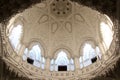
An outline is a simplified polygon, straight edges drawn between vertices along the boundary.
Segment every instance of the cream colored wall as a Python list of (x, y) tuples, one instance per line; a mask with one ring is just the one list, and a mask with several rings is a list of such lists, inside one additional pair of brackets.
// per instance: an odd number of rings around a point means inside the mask
[(69, 51), (72, 56), (73, 57), (77, 56), (76, 57), (80, 55), (79, 49), (80, 49), (82, 43), (86, 40), (94, 40), (95, 42), (96, 43), (99, 36), (97, 35), (98, 29), (97, 29), (99, 25), (98, 14), (100, 14), (96, 11), (84, 6), (79, 5), (76, 3), (72, 3), (73, 8), (71, 9), (75, 12), (73, 12), (67, 17), (62, 19), (58, 18), (57, 18), (49, 11), (49, 7), (49, 3), (44, 3), (44, 5), (48, 5), (48, 6), (42, 7), (43, 8), (36, 6), (31, 7), (33, 8), (27, 9), (22, 13), (20, 14), (24, 19), (25, 20), (24, 25), (24, 36), (22, 40), (22, 43), (26, 45), (28, 45), (33, 41), (37, 41), (41, 43), (43, 48), (44, 48), (45, 52), (45, 56), (53, 57), (55, 51), (63, 48)]

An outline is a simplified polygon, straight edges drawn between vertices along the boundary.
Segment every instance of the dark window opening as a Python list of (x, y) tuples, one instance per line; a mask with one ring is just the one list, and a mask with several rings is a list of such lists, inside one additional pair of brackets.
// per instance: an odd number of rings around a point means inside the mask
[(97, 57), (95, 57), (91, 59), (92, 63), (96, 62), (97, 61)]
[(58, 67), (58, 71), (67, 71), (67, 65), (59, 65)]
[(33, 64), (34, 60), (30, 58), (27, 58), (27, 62), (30, 64)]

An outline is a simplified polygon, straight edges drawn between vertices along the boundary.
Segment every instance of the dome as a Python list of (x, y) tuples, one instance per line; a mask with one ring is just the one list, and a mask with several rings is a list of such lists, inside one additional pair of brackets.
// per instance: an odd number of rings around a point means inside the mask
[[(84, 79), (89, 76), (89, 79), (93, 78), (93, 77), (98, 75), (101, 70), (106, 67), (105, 64), (108, 61), (112, 59), (112, 56), (115, 49), (115, 41), (114, 26), (111, 20), (108, 16), (90, 8), (79, 4), (75, 2), (71, 2), (70, 0), (46, 0), (31, 7), (16, 15), (12, 17), (7, 25), (5, 32), (6, 34), (5, 39), (6, 37), (6, 46), (7, 52), (10, 54), (7, 54), (5, 59), (8, 64), (14, 66), (12, 67), (16, 66), (16, 71), (21, 74), (19, 75), (30, 77), (28, 78), (35, 79), (43, 79), (48, 80), (49, 77), (50, 79), (51, 80), (66, 80), (68, 79), (73, 80), (81, 78)], [(87, 74), (90, 73), (92, 74)]]

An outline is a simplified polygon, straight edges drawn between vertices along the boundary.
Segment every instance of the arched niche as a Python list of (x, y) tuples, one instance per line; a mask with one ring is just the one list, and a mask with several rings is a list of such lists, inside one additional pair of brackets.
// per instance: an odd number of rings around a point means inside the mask
[(72, 56), (69, 50), (64, 48), (59, 48), (61, 49), (57, 49), (53, 54), (55, 55), (53, 55), (54, 57), (52, 58), (56, 59), (58, 55), (58, 53), (62, 51), (66, 53), (67, 57), (70, 59)]
[(21, 41), (23, 36), (24, 30), (23, 32), (24, 22), (25, 20), (19, 15), (16, 16), (10, 20), (6, 28), (6, 35), (8, 38), (8, 42), (9, 40), (10, 44), (15, 52), (18, 53), (20, 50), (21, 44), (22, 46)]
[[(70, 55), (67, 50), (63, 49), (59, 49), (61, 50), (56, 51), (54, 59), (51, 59), (50, 66), (50, 71), (68, 71), (71, 70), (69, 71), (74, 71), (74, 59), (73, 59), (69, 56), (68, 58), (68, 55)], [(62, 70), (62, 69), (63, 69), (64, 70)]]
[[(48, 53), (48, 57), (52, 59), (54, 58), (54, 60), (57, 56), (57, 54), (60, 50), (64, 50), (66, 53), (69, 59), (70, 58), (72, 57), (73, 59), (74, 55), (73, 53), (72, 55), (73, 51), (70, 47), (63, 44), (61, 44), (57, 46), (50, 50), (48, 50), (50, 51), (46, 53)], [(49, 54), (50, 54), (50, 55), (49, 56)]]
[(29, 43), (23, 43), (29, 50), (33, 47), (31, 46), (38, 45), (39, 45), (40, 48), (42, 53), (41, 55), (45, 57), (47, 57), (47, 50), (46, 46), (42, 40), (37, 38), (34, 38), (30, 40)]
[(103, 47), (105, 54), (106, 52), (109, 48), (111, 45), (114, 35), (114, 26), (112, 20), (108, 17), (110, 16), (108, 16), (104, 14), (105, 15), (101, 15), (100, 19), (99, 28), (99, 32), (98, 30), (101, 41), (101, 43)]
[(25, 48), (23, 56), (23, 61), (27, 61), (27, 63), (31, 64), (39, 68), (44, 69), (45, 69), (45, 60), (46, 60), (44, 56), (44, 52), (43, 54), (44, 51), (42, 51), (43, 49), (41, 45), (39, 44), (41, 43), (36, 42), (32, 42), (34, 43), (30, 43), (32, 44), (27, 47), (29, 48)]
[(99, 46), (97, 46), (93, 40), (86, 40), (82, 45), (80, 49), (80, 58), (79, 56), (80, 68), (81, 68), (91, 65), (91, 64), (96, 62), (101, 59), (102, 54), (101, 53), (100, 48), (99, 50)]
[(21, 45), (20, 41), (22, 32), (22, 27), (19, 23), (18, 25), (14, 26), (10, 32), (9, 39), (9, 40), (11, 44), (11, 45), (16, 52), (18, 52), (18, 50), (19, 50)]
[(80, 55), (78, 56), (82, 56), (83, 54), (83, 50), (85, 43), (92, 44), (90, 45), (94, 48), (96, 48), (97, 44), (95, 40), (92, 38), (86, 38), (86, 40), (85, 38), (80, 46), (79, 51)]

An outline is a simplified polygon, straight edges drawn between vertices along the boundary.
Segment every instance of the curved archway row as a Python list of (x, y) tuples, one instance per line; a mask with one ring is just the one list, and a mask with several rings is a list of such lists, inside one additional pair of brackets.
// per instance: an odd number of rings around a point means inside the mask
[[(79, 59), (80, 67), (81, 68), (85, 67), (95, 62), (99, 59), (101, 59), (101, 52), (98, 46), (94, 45), (94, 43), (87, 41), (89, 42), (84, 43), (82, 49), (79, 50), (82, 51), (82, 54)], [(25, 61), (26, 61), (31, 64), (35, 65), (37, 67), (41, 67), (43, 70), (45, 67), (45, 60), (47, 59), (45, 59), (41, 50), (43, 48), (40, 45), (36, 44), (37, 45), (32, 45), (30, 49), (26, 48), (24, 52), (23, 59)], [(21, 45), (22, 45), (20, 41), (22, 36), (23, 30), (23, 26), (24, 26), (22, 22), (18, 20), (18, 23), (17, 21), (13, 23), (10, 24), (7, 30), (7, 35), (12, 46), (14, 50), (17, 54), (19, 52)], [(76, 66), (75, 62), (73, 58), (68, 58), (68, 56), (69, 52), (61, 49), (61, 50), (57, 52), (57, 57), (55, 59), (51, 59), (50, 64), (50, 71), (58, 71), (58, 69), (60, 65), (66, 65), (67, 69), (65, 70), (74, 70)], [(105, 44), (104, 48), (106, 49), (107, 46), (107, 50), (108, 49), (112, 40), (113, 32), (112, 28), (113, 26), (113, 25), (109, 18), (107, 17), (106, 17), (107, 21), (107, 22), (105, 22), (106, 20), (102, 19), (100, 20), (102, 20), (100, 24), (100, 28), (102, 40), (103, 41), (102, 44)], [(108, 36), (110, 40), (108, 42)], [(110, 34), (107, 34), (108, 33)]]
[[(73, 58), (68, 58), (68, 56), (69, 52), (63, 49), (64, 50), (60, 49), (62, 50), (57, 51), (57, 57), (55, 59), (51, 59), (49, 67), (50, 69), (50, 71), (74, 71), (77, 64), (76, 63)], [(94, 45), (94, 43), (90, 41), (86, 41), (88, 42), (84, 43), (84, 45), (80, 51), (82, 51), (82, 54), (84, 55), (80, 56), (79, 60), (79, 64), (80, 68), (86, 67), (87, 66), (95, 62), (100, 59), (101, 59), (101, 53), (99, 47)], [(33, 43), (31, 47), (31, 44), (29, 49), (29, 47), (25, 48), (23, 56), (23, 61), (27, 61), (26, 62), (35, 66), (42, 69), (45, 69), (46, 60), (41, 50), (42, 46), (36, 43), (34, 46)], [(19, 52), (15, 50), (18, 49), (18, 50), (21, 48), (16, 47), (16, 43), (18, 46), (20, 43), (20, 36), (22, 31), (22, 27), (21, 25), (17, 25), (17, 26), (13, 28), (10, 36), (9, 38), (12, 45), (16, 52)], [(11, 34), (15, 32), (18, 31), (18, 33), (17, 33), (18, 35), (13, 35)], [(18, 43), (13, 42), (15, 41), (14, 38), (17, 39)], [(63, 69), (63, 70), (60, 69), (64, 68)], [(10, 37), (13, 36), (12, 38)]]

